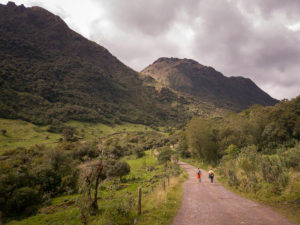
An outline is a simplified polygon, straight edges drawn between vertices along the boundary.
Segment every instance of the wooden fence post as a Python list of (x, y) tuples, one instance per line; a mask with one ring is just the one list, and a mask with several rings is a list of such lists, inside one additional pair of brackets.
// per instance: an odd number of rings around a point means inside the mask
[(165, 192), (166, 188), (165, 179), (164, 181), (163, 179), (163, 189)]
[(170, 186), (170, 176), (168, 175), (167, 179), (168, 177), (168, 186)]
[(141, 188), (139, 188), (138, 191), (138, 215), (141, 215), (141, 199), (142, 195)]
[(2, 218), (2, 211), (0, 211), (0, 225), (4, 224), (3, 223)]

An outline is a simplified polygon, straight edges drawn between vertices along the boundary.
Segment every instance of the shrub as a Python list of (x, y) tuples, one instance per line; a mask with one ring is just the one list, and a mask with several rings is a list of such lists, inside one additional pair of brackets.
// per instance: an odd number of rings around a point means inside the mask
[(19, 214), (23, 213), (26, 215), (30, 215), (36, 212), (37, 208), (40, 203), (41, 196), (40, 195), (38, 191), (32, 188), (28, 187), (21, 187), (23, 188), (16, 189), (13, 193), (7, 204), (8, 214)]
[(230, 145), (229, 145), (226, 151), (227, 155), (228, 153), (229, 158), (233, 158), (237, 156), (240, 152), (240, 149), (238, 148), (239, 147), (233, 144), (232, 144)]
[(160, 151), (158, 155), (158, 159), (159, 163), (166, 163), (170, 161), (171, 161), (171, 157), (173, 153), (172, 152), (170, 148), (166, 146), (167, 147), (163, 147)]
[(76, 159), (81, 159), (79, 160), (84, 161), (85, 158), (94, 158), (98, 156), (99, 155), (98, 150), (97, 150), (95, 145), (87, 144), (89, 143), (84, 143), (76, 148), (73, 153), (73, 158)]
[(240, 183), (237, 177), (237, 176), (233, 170), (228, 170), (228, 184), (231, 186), (238, 186)]
[(130, 173), (130, 167), (128, 163), (123, 161), (119, 161), (114, 164), (114, 165), (109, 168), (108, 169), (108, 173), (107, 171), (108, 176), (113, 177), (119, 177), (121, 181), (122, 176), (124, 176)]
[(295, 146), (295, 147), (288, 150), (282, 153), (280, 159), (281, 159), (283, 163), (287, 168), (296, 167), (300, 165), (300, 144), (299, 144)]
[(137, 159), (140, 158), (144, 157), (145, 156), (145, 152), (144, 151), (140, 146), (136, 146), (134, 150), (134, 154), (135, 154)]

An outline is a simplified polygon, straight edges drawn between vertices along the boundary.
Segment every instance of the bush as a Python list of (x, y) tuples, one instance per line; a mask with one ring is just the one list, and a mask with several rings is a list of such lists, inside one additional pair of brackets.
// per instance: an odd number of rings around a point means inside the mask
[(230, 145), (229, 145), (226, 151), (229, 157), (229, 158), (233, 158), (237, 156), (240, 152), (240, 149), (238, 148), (239, 147), (233, 144), (232, 144)]
[(84, 143), (75, 149), (73, 153), (73, 157), (74, 159), (78, 159), (82, 161), (83, 161), (87, 158), (94, 158), (98, 156), (98, 149), (97, 151), (95, 144), (94, 146), (90, 144), (86, 143)]
[(135, 213), (133, 213), (133, 209), (135, 206), (135, 199), (130, 194), (126, 194), (123, 199), (114, 199), (106, 208), (104, 213), (105, 221), (103, 221), (103, 224), (112, 225), (118, 224), (121, 225), (129, 225), (133, 224), (133, 221), (135, 217)]
[(228, 184), (231, 186), (238, 186), (240, 183), (238, 179), (236, 174), (235, 174), (233, 170), (229, 170), (228, 173)]
[(171, 157), (173, 153), (172, 152), (170, 148), (166, 146), (167, 147), (163, 147), (160, 151), (158, 155), (158, 159), (159, 163), (166, 163), (170, 161), (171, 161)]
[(135, 154), (137, 159), (140, 158), (144, 157), (145, 156), (145, 152), (144, 151), (140, 146), (136, 146), (134, 150), (134, 154)]
[(121, 181), (122, 176), (124, 176), (130, 173), (130, 167), (128, 163), (123, 161), (119, 161), (114, 164), (114, 165), (109, 168), (108, 169), (107, 175), (111, 177), (119, 177)]
[(78, 177), (78, 173), (74, 173), (76, 174), (68, 175), (62, 178), (61, 183), (61, 188), (60, 188), (62, 192), (65, 192), (69, 194), (76, 193), (77, 189), (77, 183)]
[(280, 156), (280, 158), (284, 165), (288, 168), (300, 166), (300, 144), (299, 144), (295, 146), (295, 147), (283, 152)]
[(38, 206), (41, 202), (40, 201), (41, 197), (38, 191), (33, 189), (29, 187), (23, 187), (14, 191), (11, 198), (8, 202), (7, 205), (8, 214), (19, 214), (23, 213), (28, 216), (36, 212)]

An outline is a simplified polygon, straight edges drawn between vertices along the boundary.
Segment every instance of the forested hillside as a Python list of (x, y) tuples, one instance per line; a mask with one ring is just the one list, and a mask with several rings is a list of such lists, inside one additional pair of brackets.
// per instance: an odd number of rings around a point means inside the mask
[(163, 101), (163, 97), (152, 87), (143, 85), (143, 81), (139, 78), (139, 74), (122, 63), (106, 49), (69, 29), (62, 19), (39, 7), (26, 8), (22, 5), (17, 7), (13, 2), (6, 5), (0, 5), (0, 117), (9, 118), (19, 118), (39, 124), (57, 123), (57, 121), (79, 120), (84, 121), (95, 121), (105, 123), (116, 123), (123, 121), (147, 124), (154, 124), (158, 122), (166, 122), (175, 118), (179, 121), (185, 118), (180, 107), (175, 107), (169, 102)]

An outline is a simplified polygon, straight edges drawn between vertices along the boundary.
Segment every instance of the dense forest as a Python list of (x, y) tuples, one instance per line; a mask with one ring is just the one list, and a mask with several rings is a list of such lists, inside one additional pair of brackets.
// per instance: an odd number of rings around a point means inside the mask
[(289, 101), (283, 100), (273, 107), (264, 107), (256, 105), (240, 113), (231, 113), (222, 118), (207, 119), (201, 118), (194, 118), (187, 126), (181, 138), (179, 150), (182, 157), (192, 157), (202, 159), (217, 167), (217, 172), (222, 176), (226, 178), (228, 185), (236, 188), (244, 192), (251, 193), (261, 200), (270, 201), (288, 202), (297, 205), (300, 201), (300, 146), (299, 142), (300, 138), (300, 96)]

